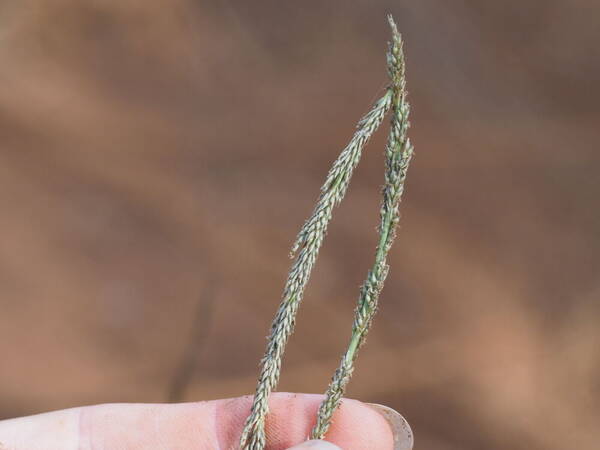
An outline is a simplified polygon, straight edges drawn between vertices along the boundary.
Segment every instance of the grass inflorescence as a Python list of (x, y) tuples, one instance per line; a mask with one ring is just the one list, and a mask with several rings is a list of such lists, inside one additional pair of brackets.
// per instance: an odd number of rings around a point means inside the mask
[(296, 313), (331, 219), (334, 207), (340, 203), (348, 188), (352, 174), (360, 159), (364, 146), (382, 122), (386, 114), (391, 111), (390, 133), (386, 147), (386, 159), (385, 182), (380, 216), (379, 237), (374, 263), (361, 290), (355, 314), (350, 341), (319, 408), (316, 424), (311, 433), (311, 438), (322, 438), (328, 429), (335, 411), (339, 405), (354, 368), (354, 361), (368, 331), (377, 308), (379, 295), (388, 272), (387, 256), (395, 236), (395, 231), (399, 218), (399, 204), (403, 191), (407, 171), (413, 152), (413, 148), (407, 136), (409, 107), (406, 96), (404, 56), (401, 37), (391, 16), (388, 16), (393, 38), (387, 54), (387, 61), (390, 83), (382, 97), (375, 102), (371, 110), (358, 122), (355, 134), (336, 160), (329, 172), (314, 210), (301, 229), (292, 249), (293, 262), (283, 293), (283, 298), (272, 324), (251, 411), (241, 436), (240, 447), (244, 450), (263, 450), (266, 444), (265, 421), (268, 410), (268, 398), (279, 379), (283, 352), (294, 327)]

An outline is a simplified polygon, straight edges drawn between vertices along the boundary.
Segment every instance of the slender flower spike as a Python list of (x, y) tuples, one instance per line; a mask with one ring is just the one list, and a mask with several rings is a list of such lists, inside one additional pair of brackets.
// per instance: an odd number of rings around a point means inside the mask
[(273, 321), (250, 414), (246, 421), (240, 442), (241, 450), (263, 450), (266, 444), (265, 421), (268, 410), (268, 397), (279, 381), (282, 358), (286, 343), (293, 330), (297, 310), (325, 235), (334, 207), (341, 202), (347, 190), (353, 172), (360, 159), (364, 146), (382, 122), (386, 113), (392, 108), (391, 129), (386, 151), (386, 182), (383, 194), (384, 198), (381, 212), (380, 241), (377, 249), (376, 262), (362, 289), (353, 327), (351, 342), (327, 392), (326, 399), (320, 407), (318, 421), (311, 435), (318, 438), (325, 434), (352, 372), (356, 353), (363, 341), (375, 311), (379, 292), (387, 273), (386, 256), (393, 240), (395, 227), (398, 221), (398, 206), (409, 161), (412, 154), (412, 148), (406, 136), (408, 125), (408, 108), (404, 86), (404, 63), (401, 40), (391, 16), (389, 18), (393, 33), (393, 40), (388, 53), (388, 72), (392, 81), (384, 94), (358, 123), (355, 134), (334, 163), (328, 174), (314, 211), (301, 229), (292, 249), (293, 262), (283, 293), (283, 299)]
[(343, 198), (347, 190), (353, 171), (358, 163), (365, 145), (373, 133), (380, 125), (391, 106), (392, 90), (388, 88), (384, 95), (375, 103), (370, 111), (358, 122), (355, 134), (336, 160), (328, 174), (315, 209), (300, 231), (292, 249), (291, 257), (295, 257), (283, 293), (283, 298), (272, 324), (250, 415), (247, 420), (241, 438), (240, 445), (243, 450), (262, 450), (265, 445), (265, 419), (268, 412), (268, 396), (277, 384), (280, 373), (282, 356), (287, 341), (293, 330), (297, 310), (332, 216), (333, 209)]
[(388, 19), (394, 36), (387, 55), (389, 77), (391, 78), (392, 100), (391, 125), (386, 150), (386, 159), (385, 182), (380, 214), (379, 241), (376, 252), (374, 265), (369, 272), (361, 290), (355, 315), (350, 342), (326, 392), (325, 398), (320, 406), (316, 424), (311, 433), (311, 439), (322, 439), (330, 426), (333, 414), (339, 406), (347, 385), (354, 370), (354, 364), (359, 348), (363, 343), (377, 309), (379, 296), (388, 272), (387, 255), (395, 237), (396, 226), (399, 221), (399, 204), (403, 191), (408, 167), (413, 154), (413, 148), (407, 135), (409, 124), (409, 105), (406, 98), (405, 81), (405, 64), (401, 37), (391, 15)]

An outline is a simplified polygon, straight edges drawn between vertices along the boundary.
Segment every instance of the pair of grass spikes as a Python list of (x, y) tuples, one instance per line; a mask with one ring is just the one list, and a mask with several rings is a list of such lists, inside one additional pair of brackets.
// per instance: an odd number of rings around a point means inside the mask
[(336, 160), (329, 172), (314, 210), (299, 232), (291, 253), (294, 258), (284, 290), (283, 298), (273, 321), (250, 414), (246, 421), (240, 442), (241, 450), (263, 450), (266, 444), (265, 422), (268, 411), (268, 397), (278, 383), (284, 349), (293, 330), (296, 313), (325, 235), (334, 207), (340, 203), (346, 193), (353, 171), (357, 165), (364, 147), (371, 136), (381, 124), (387, 113), (391, 114), (390, 131), (385, 151), (386, 162), (383, 195), (380, 213), (379, 238), (374, 263), (361, 289), (353, 323), (350, 341), (319, 408), (316, 423), (309, 438), (320, 439), (324, 437), (331, 423), (333, 415), (340, 404), (347, 385), (354, 370), (354, 364), (358, 351), (365, 339), (378, 305), (378, 298), (388, 272), (387, 256), (395, 236), (396, 227), (399, 220), (399, 207), (407, 171), (413, 152), (413, 148), (407, 135), (409, 108), (405, 86), (405, 67), (402, 40), (391, 14), (388, 18), (393, 36), (387, 54), (387, 69), (390, 81), (383, 96), (375, 102), (371, 110), (358, 122), (355, 134)]

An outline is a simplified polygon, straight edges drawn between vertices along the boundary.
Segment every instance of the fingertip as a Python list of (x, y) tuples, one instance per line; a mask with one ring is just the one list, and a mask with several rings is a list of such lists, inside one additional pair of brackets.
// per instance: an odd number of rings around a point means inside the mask
[[(390, 426), (385, 418), (372, 408), (359, 401), (344, 399), (334, 418), (326, 437), (328, 441), (346, 450), (379, 449), (383, 450), (394, 449), (394, 440)], [(269, 400), (270, 412), (265, 423), (269, 450), (282, 450), (305, 441), (315, 423), (318, 407), (323, 398), (323, 395), (282, 393), (274, 393)], [(216, 401), (216, 433), (218, 441), (222, 448), (230, 448), (237, 445), (245, 419), (250, 411), (252, 396), (233, 399)]]
[(412, 430), (406, 419), (395, 410), (387, 406), (378, 404), (366, 404), (370, 407), (383, 416), (386, 420), (391, 429), (394, 441), (394, 450), (410, 450), (413, 448), (414, 440)]
[(348, 399), (344, 399), (339, 409), (334, 416), (332, 424), (327, 434), (327, 439), (345, 449), (365, 449), (394, 449), (394, 438), (391, 427), (385, 417), (377, 411), (366, 404), (356, 400)]

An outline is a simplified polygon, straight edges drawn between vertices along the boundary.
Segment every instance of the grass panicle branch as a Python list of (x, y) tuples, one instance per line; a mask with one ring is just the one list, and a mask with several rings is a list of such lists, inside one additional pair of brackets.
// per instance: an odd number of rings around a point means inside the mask
[(283, 351), (294, 326), (296, 313), (331, 219), (333, 209), (343, 198), (346, 192), (353, 172), (360, 159), (365, 144), (380, 125), (391, 106), (392, 90), (388, 89), (367, 114), (358, 122), (355, 134), (333, 164), (321, 189), (321, 193), (313, 212), (301, 229), (293, 246), (291, 256), (295, 257), (283, 293), (283, 298), (272, 324), (250, 415), (247, 420), (241, 438), (240, 445), (243, 450), (262, 450), (265, 445), (265, 419), (268, 412), (268, 397), (277, 384), (280, 373)]
[(379, 241), (376, 252), (374, 265), (369, 272), (361, 290), (355, 315), (350, 342), (326, 392), (325, 398), (319, 408), (317, 422), (311, 433), (311, 439), (322, 439), (331, 424), (332, 416), (339, 405), (354, 369), (354, 363), (359, 349), (364, 342), (377, 309), (379, 296), (388, 272), (387, 255), (393, 242), (399, 217), (399, 205), (403, 191), (408, 167), (413, 154), (413, 148), (407, 135), (409, 124), (409, 105), (406, 98), (404, 57), (401, 37), (391, 16), (388, 16), (393, 35), (393, 39), (388, 52), (388, 71), (391, 79), (392, 99), (391, 128), (386, 148), (386, 160), (385, 183), (383, 190), (383, 199), (380, 214)]
[(378, 298), (388, 271), (386, 260), (388, 252), (394, 239), (396, 226), (399, 220), (399, 205), (407, 170), (412, 154), (412, 147), (407, 136), (409, 107), (406, 99), (402, 40), (390, 15), (393, 38), (387, 54), (388, 73), (392, 81), (385, 93), (358, 123), (355, 134), (334, 163), (328, 174), (317, 203), (311, 215), (302, 227), (292, 248), (291, 256), (295, 258), (285, 285), (282, 301), (273, 320), (265, 354), (261, 362), (261, 369), (250, 414), (246, 421), (240, 441), (240, 449), (245, 450), (263, 450), (266, 444), (265, 421), (268, 410), (268, 397), (278, 383), (283, 353), (294, 326), (297, 310), (328, 227), (334, 207), (341, 202), (346, 192), (353, 172), (360, 159), (364, 146), (382, 122), (388, 111), (392, 110), (391, 128), (386, 149), (386, 168), (381, 211), (380, 238), (376, 252), (375, 262), (362, 288), (355, 316), (350, 343), (327, 391), (325, 400), (320, 406), (316, 425), (310, 435), (314, 438), (322, 438), (330, 425), (333, 414), (339, 405), (346, 386), (351, 376), (358, 350), (364, 341), (377, 307)]

